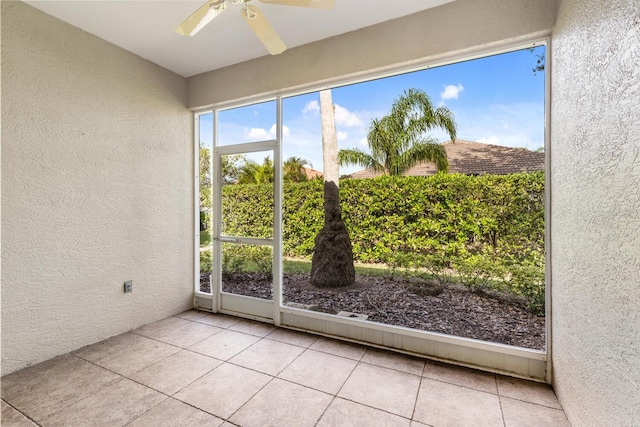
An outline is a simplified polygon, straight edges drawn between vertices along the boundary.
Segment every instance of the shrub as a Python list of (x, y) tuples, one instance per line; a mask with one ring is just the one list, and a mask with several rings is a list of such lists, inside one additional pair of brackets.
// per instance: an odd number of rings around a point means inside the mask
[[(398, 177), (384, 176), (372, 179), (346, 179), (340, 183), (340, 193), (343, 216), (351, 238), (355, 260), (362, 262), (383, 262), (394, 252), (451, 257), (467, 253), (476, 254), (488, 249), (514, 255), (528, 251), (542, 252), (544, 243), (544, 175), (540, 173), (524, 173), (502, 176), (473, 176), (440, 174), (430, 177)], [(283, 251), (285, 256), (309, 257), (313, 251), (315, 238), (323, 223), (323, 189), (321, 179), (302, 183), (285, 183), (283, 199)], [(270, 237), (273, 223), (273, 190), (271, 185), (228, 185), (223, 189), (223, 209), (225, 234), (258, 237)]]
[(270, 247), (262, 246), (252, 246), (248, 248), (249, 250), (249, 254), (248, 259), (253, 265), (256, 271), (266, 276), (270, 281), (273, 276), (273, 258), (272, 251)]
[(506, 273), (505, 269), (501, 264), (499, 260), (493, 259), (484, 255), (471, 255), (467, 257), (461, 257), (455, 260), (453, 265), (458, 277), (459, 282), (475, 292), (491, 290), (500, 290), (503, 281)]
[[(544, 312), (544, 173), (469, 176), (453, 174), (439, 174), (429, 177), (404, 177), (386, 176), (370, 179), (343, 179), (340, 184), (342, 214), (352, 242), (354, 260), (364, 263), (385, 263), (390, 266), (392, 275), (400, 269), (415, 269), (429, 273), (439, 282), (461, 281), (475, 291), (497, 286), (503, 278), (509, 291), (524, 296), (531, 311)], [(283, 256), (309, 258), (313, 252), (315, 238), (323, 224), (323, 180), (312, 180), (304, 183), (285, 183), (283, 189)], [(253, 237), (270, 238), (273, 224), (273, 185), (228, 185), (223, 188), (224, 233), (230, 235), (249, 235)], [(257, 268), (269, 274), (271, 257), (257, 258), (248, 253), (243, 255)], [(232, 270), (241, 262), (230, 258), (223, 269)]]
[(524, 297), (528, 310), (539, 316), (544, 316), (545, 312), (545, 282), (544, 259), (543, 254), (538, 253), (531, 255), (528, 261), (519, 260), (513, 261), (508, 268), (511, 276), (508, 282), (511, 292)]
[(233, 244), (223, 244), (222, 249), (222, 277), (228, 279), (234, 274), (241, 272), (246, 260), (246, 252), (244, 246)]
[(257, 272), (263, 274), (270, 280), (273, 274), (272, 270), (273, 258), (271, 248), (266, 246), (227, 244), (223, 244), (222, 271), (223, 278), (228, 278), (235, 274), (243, 272)]
[(212, 271), (212, 251), (201, 251), (200, 254), (200, 271), (203, 272), (211, 273)]

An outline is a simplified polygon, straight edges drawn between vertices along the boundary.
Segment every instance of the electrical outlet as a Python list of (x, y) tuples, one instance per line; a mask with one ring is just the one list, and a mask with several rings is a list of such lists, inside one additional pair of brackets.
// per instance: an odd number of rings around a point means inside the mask
[(127, 293), (131, 293), (132, 291), (132, 280), (129, 280), (124, 282), (124, 292)]

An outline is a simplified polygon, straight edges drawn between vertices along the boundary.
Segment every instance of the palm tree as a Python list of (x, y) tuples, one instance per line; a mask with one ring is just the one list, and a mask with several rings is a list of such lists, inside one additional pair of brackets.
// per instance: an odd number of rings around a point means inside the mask
[(261, 165), (252, 160), (247, 160), (245, 164), (240, 169), (238, 177), (238, 184), (260, 184), (269, 183), (274, 181), (274, 169), (272, 160), (268, 157), (266, 157)]
[(212, 204), (211, 195), (212, 197), (211, 186), (212, 182), (211, 177), (211, 163), (210, 165), (211, 157), (210, 148), (207, 147), (205, 143), (201, 141), (199, 149), (199, 177), (200, 199), (200, 208), (210, 208)]
[(246, 164), (247, 160), (246, 156), (237, 154), (238, 155), (223, 155), (221, 158), (221, 165), (222, 181), (225, 185), (237, 183), (239, 180), (239, 176), (241, 172), (242, 167)]
[(308, 180), (307, 174), (305, 173), (304, 166), (310, 163), (308, 161), (299, 157), (294, 156), (289, 158), (284, 162), (283, 167), (283, 182), (303, 182)]
[(367, 139), (371, 154), (358, 149), (341, 149), (338, 155), (340, 165), (355, 164), (384, 174), (395, 175), (401, 175), (413, 166), (421, 162), (428, 161), (436, 164), (439, 171), (448, 171), (448, 165), (446, 152), (441, 144), (426, 133), (435, 128), (443, 128), (448, 134), (453, 143), (456, 138), (456, 125), (453, 113), (447, 108), (443, 106), (435, 108), (429, 97), (424, 91), (417, 89), (409, 89), (394, 101), (389, 114), (379, 119), (373, 119), (368, 132)]
[(332, 102), (331, 89), (320, 91), (320, 102), (322, 129), (323, 166), (324, 186), (324, 225), (316, 237), (310, 276), (310, 281), (313, 286), (320, 287), (341, 287), (350, 285), (355, 282), (355, 272), (352, 248), (347, 229), (341, 216), (338, 185), (339, 181), (339, 168), (334, 106)]

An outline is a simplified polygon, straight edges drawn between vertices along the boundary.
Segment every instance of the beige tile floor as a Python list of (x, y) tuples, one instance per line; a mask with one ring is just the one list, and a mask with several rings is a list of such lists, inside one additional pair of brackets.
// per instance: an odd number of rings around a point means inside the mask
[(399, 426), (412, 427), (435, 426), (570, 426), (551, 388), (545, 385), (437, 363), (371, 348), (273, 327), (268, 325), (223, 315), (188, 311), (39, 364), (2, 378), (2, 426), (205, 426)]

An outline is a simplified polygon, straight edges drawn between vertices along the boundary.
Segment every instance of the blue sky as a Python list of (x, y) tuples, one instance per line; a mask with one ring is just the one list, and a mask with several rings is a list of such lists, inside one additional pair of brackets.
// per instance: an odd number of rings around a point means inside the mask
[[(446, 105), (454, 114), (458, 127), (458, 139), (475, 141), (534, 150), (544, 145), (544, 72), (533, 73), (532, 69), (536, 64), (536, 56), (545, 53), (545, 47), (541, 46), (532, 51), (522, 50), (346, 86), (333, 88), (332, 93), (336, 116), (336, 126), (339, 148), (356, 147), (367, 151), (366, 136), (371, 119), (381, 117), (388, 113), (394, 100), (409, 88), (423, 89), (436, 105)], [(317, 92), (283, 99), (283, 120), (284, 126), (283, 149), (284, 158), (295, 156), (305, 159), (316, 169), (322, 170), (321, 134), (319, 108), (319, 96)], [(275, 135), (275, 101), (219, 112), (219, 136), (221, 145), (273, 139)], [(210, 117), (203, 117), (201, 128), (201, 140), (211, 145)], [(443, 131), (435, 130), (430, 134), (442, 143), (449, 139)], [(359, 167), (342, 167), (340, 174), (355, 172)]]

